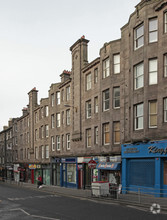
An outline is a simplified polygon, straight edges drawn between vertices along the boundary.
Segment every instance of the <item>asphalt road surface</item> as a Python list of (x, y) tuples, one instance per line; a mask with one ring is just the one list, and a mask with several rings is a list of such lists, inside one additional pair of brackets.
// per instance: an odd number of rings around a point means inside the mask
[(46, 193), (37, 188), (36, 190), (10, 185), (0, 184), (0, 220), (167, 220), (167, 214), (152, 214), (148, 208), (142, 208), (130, 206), (122, 206), (118, 204), (110, 203), (82, 198), (77, 198), (64, 196), (56, 194)]

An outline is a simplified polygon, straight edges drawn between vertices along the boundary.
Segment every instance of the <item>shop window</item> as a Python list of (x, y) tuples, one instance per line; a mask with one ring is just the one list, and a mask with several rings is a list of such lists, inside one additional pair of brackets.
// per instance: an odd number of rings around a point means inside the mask
[(67, 182), (69, 183), (76, 184), (76, 164), (67, 164)]
[(141, 25), (137, 27), (134, 31), (134, 48), (135, 50), (143, 46), (144, 44), (144, 26), (142, 23)]

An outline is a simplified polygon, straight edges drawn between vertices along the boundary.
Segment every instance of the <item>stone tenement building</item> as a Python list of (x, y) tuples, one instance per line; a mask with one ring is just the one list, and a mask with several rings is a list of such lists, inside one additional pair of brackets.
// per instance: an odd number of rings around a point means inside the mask
[[(147, 143), (151, 141), (159, 141), (166, 140), (167, 120), (167, 4), (167, 0), (142, 0), (136, 7), (135, 11), (130, 15), (128, 23), (121, 28), (121, 39), (109, 42), (104, 44), (100, 51), (99, 57), (88, 63), (88, 45), (89, 41), (83, 36), (73, 44), (70, 48), (72, 59), (72, 67), (71, 71), (64, 70), (60, 76), (61, 82), (50, 85), (48, 98), (42, 99), (38, 105), (38, 92), (35, 87), (28, 93), (29, 97), (29, 102), (26, 108), (23, 109), (23, 115), (19, 118), (11, 120), (9, 126), (0, 132), (1, 142), (1, 152), (6, 143), (2, 137), (10, 130), (13, 140), (13, 145), (10, 149), (6, 148), (6, 153), (11, 152), (13, 156), (12, 161), (13, 165), (8, 165), (3, 153), (1, 155), (0, 168), (6, 172), (23, 181), (30, 181), (34, 183), (38, 174), (42, 174), (44, 183), (69, 187), (77, 187), (82, 188), (90, 185), (92, 180), (107, 180), (111, 182), (113, 178), (120, 181), (121, 172), (120, 167), (121, 144), (124, 146), (129, 143), (134, 147), (138, 143)], [(96, 169), (90, 169), (91, 165), (88, 164), (90, 160), (96, 161), (97, 165)], [(166, 159), (164, 159), (163, 171), (166, 176)]]

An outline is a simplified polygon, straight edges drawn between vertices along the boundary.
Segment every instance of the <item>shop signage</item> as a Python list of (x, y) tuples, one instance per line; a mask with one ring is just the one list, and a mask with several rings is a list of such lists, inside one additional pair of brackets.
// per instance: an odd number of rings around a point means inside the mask
[(36, 169), (37, 168), (36, 164), (29, 164), (29, 169)]
[(96, 162), (95, 160), (90, 160), (88, 163), (88, 167), (91, 168), (96, 168), (97, 163)]
[(166, 156), (167, 152), (167, 146), (164, 150), (164, 148), (159, 148), (155, 146), (150, 146), (149, 148), (148, 146), (149, 153), (155, 153), (153, 154), (158, 153), (162, 154), (160, 155), (165, 154)]
[(135, 147), (131, 148), (127, 148), (124, 152), (124, 154), (137, 153), (139, 153), (139, 149)]

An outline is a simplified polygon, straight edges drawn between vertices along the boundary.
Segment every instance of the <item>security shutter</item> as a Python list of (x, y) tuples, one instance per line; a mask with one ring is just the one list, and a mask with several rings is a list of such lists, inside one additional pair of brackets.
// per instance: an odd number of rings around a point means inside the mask
[(155, 181), (155, 160), (153, 159), (130, 159), (131, 160), (128, 160), (127, 178), (129, 187), (131, 185), (149, 187), (154, 187)]

